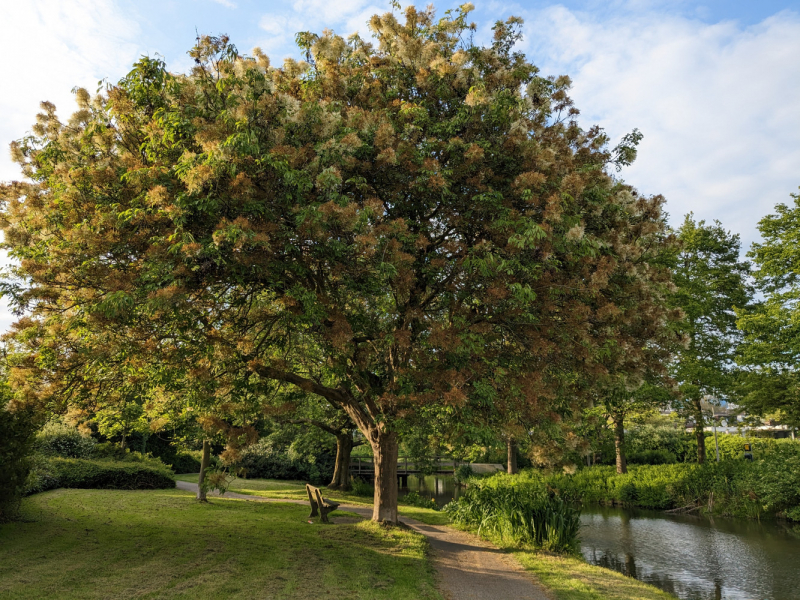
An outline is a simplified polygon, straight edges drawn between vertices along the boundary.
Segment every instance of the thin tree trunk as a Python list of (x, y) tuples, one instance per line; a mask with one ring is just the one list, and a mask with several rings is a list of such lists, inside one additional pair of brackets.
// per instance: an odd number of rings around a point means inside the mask
[(332, 480), (328, 487), (332, 489), (336, 489), (347, 490), (351, 489), (350, 478), (350, 459), (352, 448), (354, 446), (351, 433), (347, 432), (336, 436), (337, 442), (337, 447), (335, 468)]
[(616, 459), (616, 470), (618, 474), (622, 474), (627, 473), (627, 464), (625, 452), (624, 427), (624, 418), (621, 416), (613, 416), (615, 445)]
[(198, 483), (197, 500), (203, 502), (207, 502), (206, 492), (203, 487), (206, 471), (210, 462), (210, 444), (208, 440), (204, 440), (203, 443), (202, 454), (199, 477), (198, 478)]
[(374, 460), (375, 478), (375, 486), (373, 512), (372, 521), (385, 522), (398, 524), (398, 513), (397, 506), (398, 496), (397, 463), (399, 449), (397, 434), (393, 432), (388, 432), (377, 430), (370, 437)]
[(507, 441), (507, 474), (515, 474), (518, 472), (517, 459), (517, 454), (516, 445), (513, 439), (509, 437)]
[(703, 464), (706, 458), (706, 454), (704, 428), (704, 422), (700, 400), (697, 399), (693, 401), (694, 408), (695, 432), (697, 443), (697, 460), (698, 464)]

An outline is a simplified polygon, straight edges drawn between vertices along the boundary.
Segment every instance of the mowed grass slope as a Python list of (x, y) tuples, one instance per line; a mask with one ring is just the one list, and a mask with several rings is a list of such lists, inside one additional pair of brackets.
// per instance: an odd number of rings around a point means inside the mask
[(259, 503), (215, 497), (206, 506), (195, 501), (192, 494), (178, 490), (126, 491), (60, 489), (27, 498), (22, 506), (26, 521), (0, 525), (0, 597), (5, 599), (76, 598), (267, 598), (438, 599), (423, 536), (400, 528), (387, 528), (365, 521), (328, 525), (307, 523), (308, 507), (285, 503)]

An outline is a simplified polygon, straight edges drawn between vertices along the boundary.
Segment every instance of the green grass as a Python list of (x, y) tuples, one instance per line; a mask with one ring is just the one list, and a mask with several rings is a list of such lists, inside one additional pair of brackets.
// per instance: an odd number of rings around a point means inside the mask
[(177, 490), (141, 491), (83, 490), (61, 489), (25, 498), (22, 509), (25, 521), (0, 525), (0, 597), (5, 599), (72, 598), (289, 598), (440, 599), (435, 589), (424, 537), (411, 531), (360, 521), (329, 525), (307, 523), (308, 507), (285, 503), (257, 503), (216, 497), (208, 504), (198, 504), (190, 493)]
[(533, 551), (514, 551), (514, 556), (527, 570), (531, 571), (548, 590), (556, 600), (675, 600), (675, 597), (650, 585), (608, 569), (591, 565), (579, 558), (568, 556), (559, 556)]
[[(608, 569), (591, 565), (579, 557), (551, 555), (547, 553), (508, 547), (508, 551), (548, 589), (555, 600), (674, 600), (673, 596), (652, 586)], [(306, 500), (304, 482), (294, 482), (253, 479), (249, 480), (235, 479), (229, 489), (239, 493), (255, 494), (267, 497), (279, 497)], [(448, 516), (443, 512), (427, 509), (400, 505), (400, 514), (431, 525), (451, 525)], [(325, 496), (355, 505), (371, 506), (371, 499), (352, 494), (325, 490)], [(177, 475), (176, 479), (197, 483), (196, 475)], [(473, 529), (465, 527), (455, 527), (462, 530), (474, 533)]]
[[(305, 482), (293, 481), (258, 479), (246, 479), (234, 478), (227, 490), (236, 493), (266, 497), (299, 500), (307, 501)], [(398, 509), (401, 515), (414, 519), (429, 525), (446, 525), (450, 523), (449, 517), (443, 512), (412, 506), (405, 506), (401, 504)], [(343, 503), (359, 506), (372, 506), (372, 498), (361, 496), (348, 492), (335, 491), (322, 488), (325, 497)], [(176, 480), (197, 483), (198, 474), (182, 474), (175, 476)]]

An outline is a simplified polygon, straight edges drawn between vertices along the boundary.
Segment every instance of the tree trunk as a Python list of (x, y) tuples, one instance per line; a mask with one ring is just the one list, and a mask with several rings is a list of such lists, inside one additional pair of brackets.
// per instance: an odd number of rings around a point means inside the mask
[(627, 465), (625, 453), (624, 430), (624, 418), (621, 416), (613, 416), (616, 458), (616, 470), (618, 474), (622, 474), (627, 473)]
[(346, 434), (340, 434), (336, 436), (337, 442), (336, 462), (333, 477), (328, 487), (332, 489), (348, 490), (351, 489), (350, 478), (350, 458), (352, 449), (354, 445), (351, 433), (347, 432)]
[(399, 448), (397, 434), (393, 432), (386, 432), (379, 429), (370, 437), (374, 460), (375, 478), (375, 486), (373, 512), (372, 521), (385, 522), (398, 524), (398, 512), (397, 508), (398, 494), (397, 465)]
[(198, 483), (197, 500), (203, 502), (207, 502), (206, 492), (203, 487), (206, 471), (210, 462), (210, 444), (208, 440), (204, 440), (203, 443), (201, 463)]
[(507, 443), (507, 474), (515, 474), (518, 472), (517, 461), (517, 455), (516, 444), (512, 438), (508, 438)]
[(704, 422), (700, 400), (697, 399), (693, 401), (694, 408), (695, 432), (697, 443), (697, 460), (698, 464), (703, 464), (706, 458), (706, 454), (704, 428)]

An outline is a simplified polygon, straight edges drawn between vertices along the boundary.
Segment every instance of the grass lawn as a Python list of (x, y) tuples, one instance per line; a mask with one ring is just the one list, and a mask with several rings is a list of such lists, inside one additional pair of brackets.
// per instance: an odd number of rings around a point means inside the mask
[(539, 580), (551, 593), (555, 600), (675, 600), (675, 597), (652, 586), (614, 571), (588, 564), (581, 558), (549, 555), (545, 553), (532, 551), (516, 551), (512, 554), (525, 568), (535, 574)]
[[(528, 570), (532, 572), (551, 593), (556, 600), (675, 600), (673, 596), (652, 586), (608, 569), (588, 564), (580, 558), (550, 555), (543, 552), (509, 549), (514, 557)], [(305, 482), (299, 482), (258, 479), (237, 479), (232, 480), (230, 491), (276, 498), (306, 499)], [(399, 510), (402, 515), (433, 525), (448, 525), (449, 520), (446, 514), (428, 509), (400, 505)], [(350, 493), (325, 490), (326, 497), (356, 505), (372, 506), (371, 499)], [(180, 480), (196, 483), (198, 476), (190, 474), (175, 476)]]
[[(246, 479), (234, 478), (227, 490), (233, 492), (272, 498), (282, 498), (307, 501), (307, 494), (305, 488), (305, 482), (261, 479)], [(447, 525), (450, 521), (446, 514), (430, 509), (401, 505), (399, 507), (400, 514), (430, 525)], [(344, 503), (355, 505), (372, 506), (372, 497), (359, 496), (353, 493), (330, 490), (323, 487), (322, 490), (325, 497)], [(177, 480), (194, 483), (198, 481), (198, 474), (182, 474), (175, 476)]]
[(5, 599), (74, 598), (145, 598), (438, 599), (424, 537), (413, 532), (358, 520), (334, 525), (308, 524), (308, 507), (285, 503), (258, 503), (215, 497), (207, 506), (196, 502), (191, 493), (178, 490), (126, 491), (60, 489), (26, 498), (23, 503), (24, 521), (0, 525), (0, 597)]

